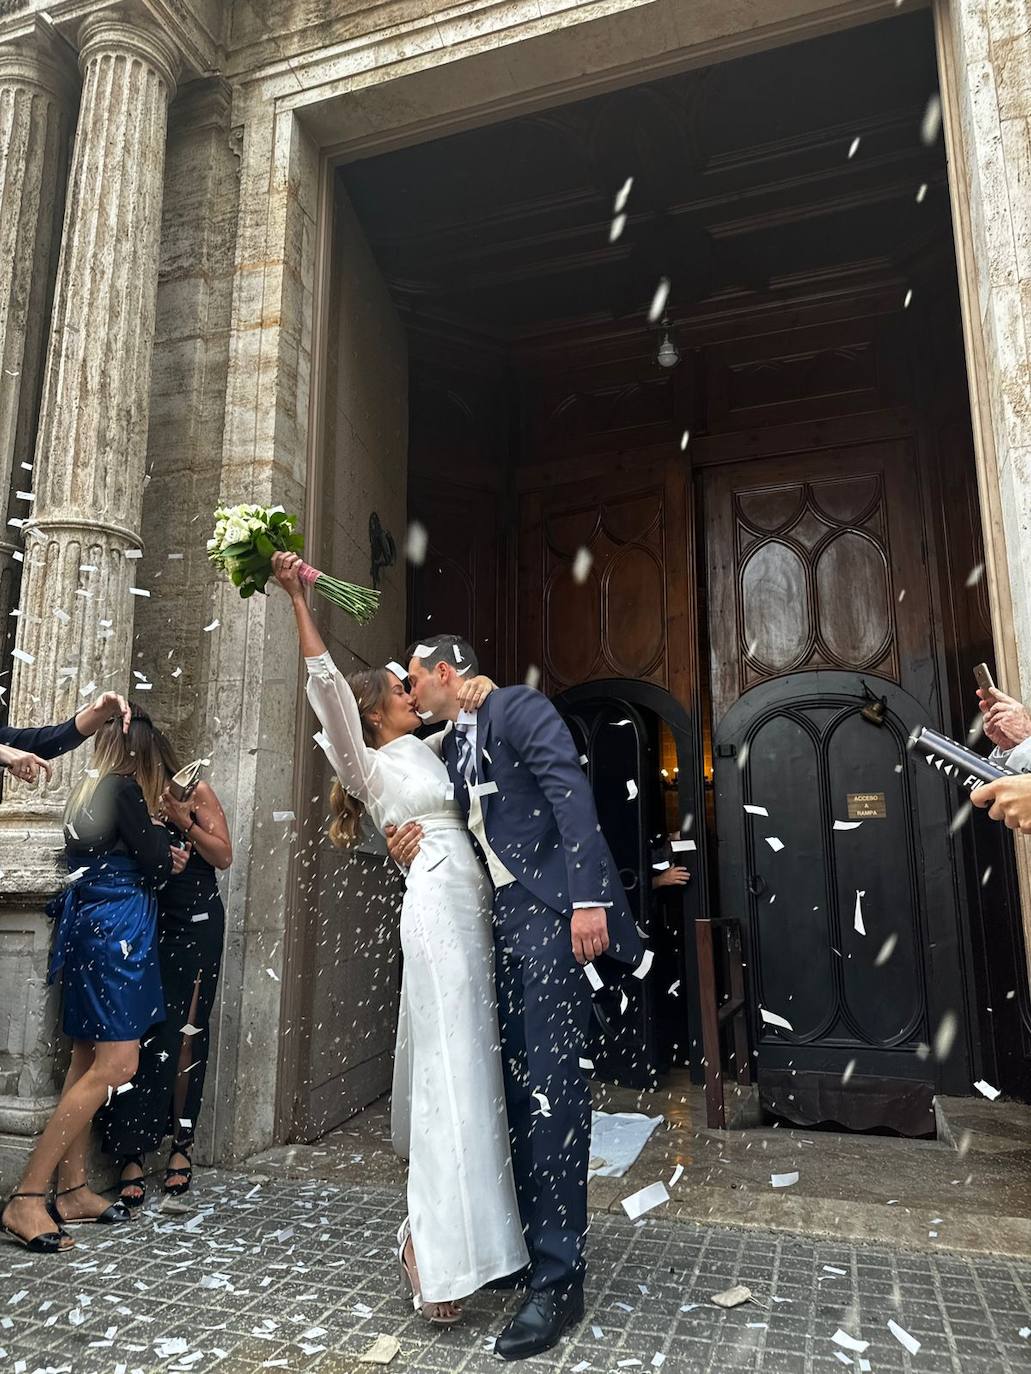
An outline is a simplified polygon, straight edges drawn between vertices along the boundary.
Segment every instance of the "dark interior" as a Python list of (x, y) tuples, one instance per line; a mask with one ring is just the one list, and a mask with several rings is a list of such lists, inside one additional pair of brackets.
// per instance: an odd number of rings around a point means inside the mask
[[(678, 1062), (700, 1077), (699, 980), (724, 976), (696, 964), (695, 921), (709, 915), (739, 925), (745, 946), (752, 1064), (765, 1110), (795, 1122), (925, 1133), (934, 1092), (966, 1093), (981, 1075), (1021, 1096), (1031, 1090), (1031, 1016), (1016, 973), (1025, 958), (1009, 848), (980, 818), (949, 830), (958, 803), (941, 782), (911, 775), (904, 739), (915, 722), (964, 738), (974, 708), (972, 664), (992, 656), (978, 507), (944, 145), (928, 104), (938, 91), (931, 16), (923, 12), (684, 73), (348, 165), (338, 171), (407, 329), (410, 360), (410, 516), (429, 530), (429, 555), (410, 577), (411, 636), (439, 627), (470, 636), (499, 682), (534, 681), (573, 718), (650, 689), (633, 760), (600, 742), (590, 765), (614, 850), (640, 855), (633, 881), (642, 892), (655, 862), (648, 845), (676, 831), (695, 840), (691, 885), (643, 921), (661, 947), (661, 964), (639, 1017), (657, 1077)], [(882, 795), (885, 814), (848, 833), (834, 827), (861, 792)], [(961, 1023), (953, 1053), (941, 1063), (926, 1049), (947, 1012)], [(684, 744), (671, 803), (669, 721), (678, 713)], [(860, 937), (852, 919), (859, 881), (866, 882), (867, 934)], [(869, 694), (886, 700), (883, 728), (859, 719)], [(632, 175), (621, 234), (612, 240), (615, 199)], [(648, 321), (659, 279), (671, 282), (663, 318)], [(895, 964), (876, 963), (888, 935), (896, 935)], [(763, 1007), (791, 1021), (790, 1033), (763, 1022)], [(605, 1076), (633, 1076), (615, 1050)], [(585, 577), (571, 570), (579, 549), (591, 554)], [(766, 806), (763, 825), (745, 804)]]

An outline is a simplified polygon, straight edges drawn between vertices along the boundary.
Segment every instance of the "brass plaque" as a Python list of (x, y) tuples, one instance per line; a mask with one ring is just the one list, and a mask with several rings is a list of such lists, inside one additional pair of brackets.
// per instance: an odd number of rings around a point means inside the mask
[(862, 820), (876, 818), (886, 818), (886, 801), (884, 793), (859, 793), (847, 795), (848, 816), (850, 820)]

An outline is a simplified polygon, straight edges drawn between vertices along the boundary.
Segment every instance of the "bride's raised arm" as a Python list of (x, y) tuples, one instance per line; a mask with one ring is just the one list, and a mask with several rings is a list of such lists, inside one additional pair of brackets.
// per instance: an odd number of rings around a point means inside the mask
[(382, 764), (376, 751), (365, 744), (358, 706), (350, 687), (336, 666), (319, 632), (306, 601), (295, 567), (300, 561), (295, 554), (277, 554), (272, 558), (276, 579), (290, 597), (298, 629), (300, 649), (308, 671), (306, 694), (323, 727), (324, 749), (342, 788), (364, 803), (378, 799), (383, 785)]

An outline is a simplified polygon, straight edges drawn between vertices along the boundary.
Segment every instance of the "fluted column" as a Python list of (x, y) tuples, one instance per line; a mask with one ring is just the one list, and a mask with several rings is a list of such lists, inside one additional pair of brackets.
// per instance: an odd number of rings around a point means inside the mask
[[(14, 664), (11, 717), (20, 724), (65, 719), (96, 688), (126, 689), (130, 673), (135, 567), (125, 554), (140, 547), (140, 536), (168, 106), (175, 87), (178, 57), (164, 34), (106, 11), (87, 18), (80, 29), (80, 63), (83, 85), (73, 153), (36, 452), (34, 517), (27, 534), (17, 646), (26, 656)], [(56, 810), (63, 803), (76, 764), (65, 758), (44, 796), (44, 810)], [(24, 788), (13, 787), (10, 802), (25, 808), (31, 801)]]
[(41, 24), (33, 37), (0, 47), (0, 672), (10, 667), (6, 651), (20, 576), (21, 536), (7, 521), (30, 515), (31, 503), (16, 499), (15, 492), (33, 490), (32, 463), (43, 370), (44, 349), (59, 241), (72, 120), (79, 85), (74, 63), (48, 28)]

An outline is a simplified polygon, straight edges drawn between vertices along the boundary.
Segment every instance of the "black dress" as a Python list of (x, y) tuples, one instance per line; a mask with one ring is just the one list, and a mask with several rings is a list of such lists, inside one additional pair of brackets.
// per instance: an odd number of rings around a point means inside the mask
[[(192, 1142), (201, 1105), (209, 1048), (209, 1022), (215, 1001), (223, 949), (225, 917), (214, 868), (193, 849), (184, 871), (169, 880), (158, 895), (158, 954), (167, 1013), (163, 1024), (153, 1026), (142, 1039), (139, 1066), (132, 1091), (115, 1098), (101, 1114), (104, 1152), (118, 1157), (144, 1154), (158, 1148), (167, 1133), (182, 1145)], [(185, 1025), (196, 1028), (195, 1033), (186, 1032), (192, 1057), (187, 1073), (185, 1104), (179, 1117), (175, 1113), (175, 1093)], [(192, 1021), (188, 1021), (195, 986), (199, 981), (198, 998)], [(183, 844), (182, 834), (169, 825), (176, 846)]]
[(111, 774), (100, 779), (89, 802), (66, 822), (66, 858), (73, 879), (46, 908), (57, 921), (48, 982), (63, 976), (63, 1030), (70, 1038), (91, 1042), (132, 1041), (165, 1015), (156, 949), (157, 888), (171, 872), (169, 835), (152, 823), (142, 791), (133, 777)]

